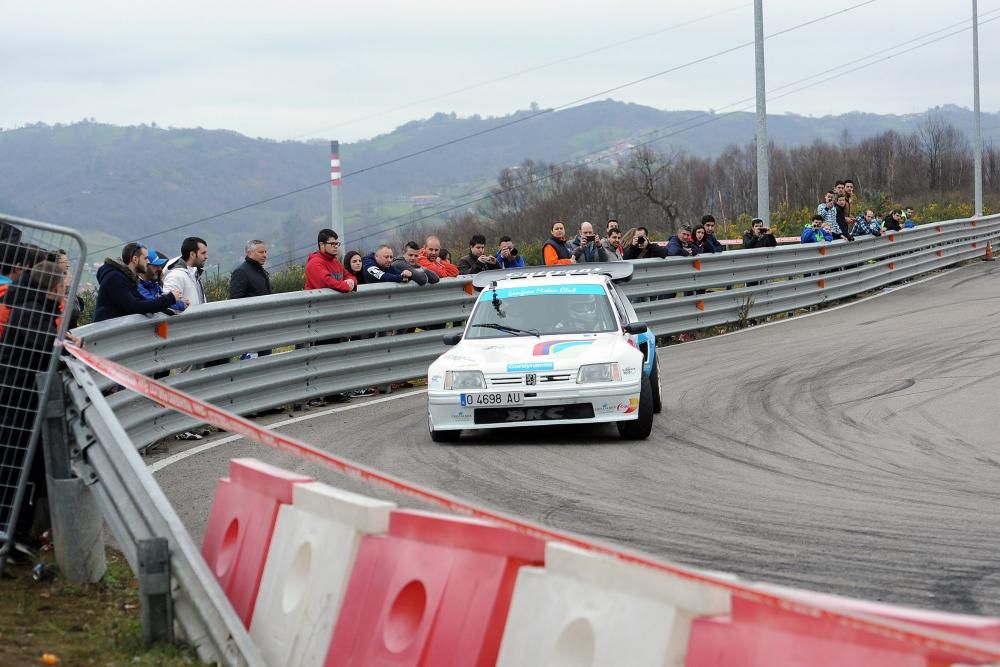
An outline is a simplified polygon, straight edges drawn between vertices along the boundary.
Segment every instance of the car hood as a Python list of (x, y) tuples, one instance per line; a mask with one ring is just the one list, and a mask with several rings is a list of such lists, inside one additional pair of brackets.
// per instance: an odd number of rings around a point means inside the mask
[(538, 337), (528, 336), (482, 339), (467, 339), (441, 357), (435, 365), (443, 364), (447, 370), (474, 369), (490, 372), (517, 372), (554, 370), (575, 368), (584, 363), (599, 363), (618, 359), (623, 354), (622, 347), (630, 347), (623, 337), (613, 333), (599, 334), (552, 335)]

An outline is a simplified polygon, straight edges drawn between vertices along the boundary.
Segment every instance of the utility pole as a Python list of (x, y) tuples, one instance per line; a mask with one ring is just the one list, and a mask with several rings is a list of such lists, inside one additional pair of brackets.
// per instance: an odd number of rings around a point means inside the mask
[(770, 227), (769, 196), (769, 166), (768, 143), (766, 121), (766, 102), (765, 79), (764, 41), (762, 7), (762, 0), (755, 0), (754, 8), (755, 20), (756, 97), (756, 112), (757, 116), (756, 139), (757, 161), (757, 216), (763, 220), (766, 227)]
[(980, 107), (979, 53), (978, 38), (978, 17), (977, 0), (972, 0), (973, 57), (974, 99), (974, 162), (975, 216), (980, 218), (983, 214), (982, 145)]
[(342, 177), (339, 149), (339, 141), (331, 140), (330, 169), (331, 201), (331, 220), (330, 229), (336, 232), (342, 248), (346, 248), (345, 228), (343, 216), (343, 207), (340, 193)]

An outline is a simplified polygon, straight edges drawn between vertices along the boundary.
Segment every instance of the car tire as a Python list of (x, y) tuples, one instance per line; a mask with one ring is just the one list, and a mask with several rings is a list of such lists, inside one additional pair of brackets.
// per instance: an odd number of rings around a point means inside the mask
[(435, 430), (429, 420), (429, 432), (431, 440), (436, 443), (453, 443), (459, 441), (462, 431), (460, 430)]
[(662, 411), (661, 388), (658, 370), (658, 357), (653, 363), (650, 375), (650, 382), (652, 394), (652, 411), (654, 414), (658, 414)]
[(653, 410), (652, 387), (649, 378), (643, 376), (641, 384), (638, 413), (638, 418), (634, 420), (618, 422), (617, 427), (620, 435), (623, 439), (634, 440), (640, 440), (648, 438), (652, 429), (654, 415)]

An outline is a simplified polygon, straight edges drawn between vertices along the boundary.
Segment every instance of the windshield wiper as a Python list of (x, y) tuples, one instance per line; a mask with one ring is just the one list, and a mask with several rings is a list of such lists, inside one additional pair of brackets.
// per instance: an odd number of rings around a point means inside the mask
[(470, 325), (476, 327), (489, 328), (494, 329), (519, 336), (524, 335), (532, 335), (540, 338), (540, 333), (536, 330), (527, 330), (494, 323), (480, 323)]

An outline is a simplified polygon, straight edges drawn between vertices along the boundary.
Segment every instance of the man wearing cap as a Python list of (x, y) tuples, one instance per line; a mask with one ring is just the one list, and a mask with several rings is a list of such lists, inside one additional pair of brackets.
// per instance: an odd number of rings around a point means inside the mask
[(746, 230), (743, 235), (743, 249), (774, 247), (777, 246), (777, 241), (774, 235), (769, 228), (765, 227), (762, 219), (758, 217), (752, 219), (752, 226), (750, 230)]
[(179, 301), (186, 302), (180, 290), (171, 290), (157, 298), (152, 300), (144, 299), (139, 293), (137, 283), (139, 276), (145, 274), (148, 264), (148, 251), (142, 244), (133, 242), (124, 246), (121, 255), (121, 261), (108, 257), (98, 270), (97, 279), (99, 284), (94, 321), (101, 321), (131, 314), (151, 314), (165, 309)]
[[(146, 269), (144, 273), (138, 276), (137, 287), (139, 293), (145, 300), (154, 300), (164, 295), (161, 279), (162, 271), (168, 260), (165, 256), (149, 248), (148, 253)], [(170, 309), (178, 312), (183, 311), (186, 305), (186, 301), (180, 300), (171, 305)]]

